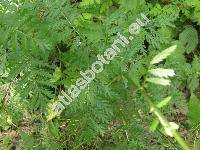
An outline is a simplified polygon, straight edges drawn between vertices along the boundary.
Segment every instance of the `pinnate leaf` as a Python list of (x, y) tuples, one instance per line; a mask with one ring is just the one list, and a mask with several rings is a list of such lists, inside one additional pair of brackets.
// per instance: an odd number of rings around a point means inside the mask
[(175, 73), (173, 69), (168, 69), (159, 68), (155, 69), (151, 69), (149, 72), (154, 75), (160, 77), (166, 77), (164, 78), (172, 77), (176, 74)]
[(172, 46), (166, 49), (154, 57), (152, 61), (151, 60), (151, 65), (156, 64), (164, 60), (165, 59), (174, 52), (177, 47), (177, 45), (173, 45), (175, 46)]
[(172, 81), (162, 78), (147, 78), (147, 81), (152, 83), (165, 86), (170, 85), (170, 82)]

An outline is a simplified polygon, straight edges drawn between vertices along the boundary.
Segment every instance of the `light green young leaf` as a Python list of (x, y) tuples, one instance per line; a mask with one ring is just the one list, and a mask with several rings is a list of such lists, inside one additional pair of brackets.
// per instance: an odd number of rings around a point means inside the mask
[(4, 8), (0, 3), (0, 12), (3, 12)]
[(60, 114), (51, 108), (53, 108), (53, 104), (51, 101), (49, 104), (48, 102), (47, 112), (48, 112), (46, 116), (47, 122), (51, 121), (51, 120), (60, 115)]
[(152, 64), (150, 65), (156, 64), (162, 61), (168, 57), (168, 56), (172, 54), (172, 52), (174, 52), (177, 47), (177, 45), (173, 45), (175, 46), (172, 46), (166, 49), (154, 57), (150, 64)]
[(161, 85), (165, 86), (170, 85), (170, 82), (172, 81), (162, 78), (147, 78), (147, 81), (152, 83)]
[(152, 123), (150, 127), (150, 131), (153, 132), (156, 130), (159, 124), (159, 119), (157, 118), (155, 118)]
[(159, 103), (157, 105), (158, 108), (162, 108), (162, 107), (167, 105), (171, 99), (171, 97), (168, 97), (166, 98)]
[(90, 13), (82, 13), (82, 15), (83, 19), (88, 20), (90, 20), (92, 18), (92, 14)]
[(56, 82), (59, 80), (60, 80), (62, 73), (60, 68), (58, 66), (55, 70), (54, 74), (53, 75), (53, 79), (52, 77), (51, 82), (55, 83)]
[(175, 73), (173, 69), (168, 69), (159, 68), (155, 69), (151, 69), (149, 72), (154, 75), (160, 77), (166, 77), (164, 78), (172, 77), (176, 74)]

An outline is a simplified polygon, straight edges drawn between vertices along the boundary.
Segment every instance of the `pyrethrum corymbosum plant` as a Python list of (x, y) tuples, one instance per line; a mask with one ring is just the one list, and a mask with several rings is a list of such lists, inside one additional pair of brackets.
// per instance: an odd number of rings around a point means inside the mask
[[(142, 85), (152, 101), (160, 107), (170, 99), (169, 97), (159, 104), (165, 97), (171, 96), (171, 101), (164, 107), (160, 108), (170, 122), (177, 122), (180, 128), (180, 132), (187, 140), (190, 146), (199, 150), (199, 107), (199, 78), (200, 74), (199, 43), (199, 12), (200, 4), (198, 0), (146, 1), (148, 0), (83, 0), (83, 2), (67, 0), (41, 1), (37, 0), (0, 0), (0, 36), (0, 59), (1, 63), (0, 68), (0, 96), (1, 100), (0, 113), (1, 142), (1, 149), (56, 149), (162, 149), (166, 148), (175, 149), (180, 149), (173, 139), (167, 137), (165, 132), (160, 126), (155, 130), (159, 120), (149, 117), (149, 110), (139, 89), (129, 86), (129, 81), (125, 76), (130, 75), (136, 85)], [(89, 65), (95, 60), (96, 56), (108, 47), (116, 37), (117, 31), (127, 36), (127, 28), (137, 17), (141, 12), (145, 14), (151, 19), (151, 23), (138, 34), (130, 44), (113, 63), (108, 65), (84, 93), (57, 118), (50, 117), (48, 106), (57, 100), (60, 91), (65, 90), (77, 79), (80, 71), (88, 69)], [(177, 77), (172, 78), (171, 86), (162, 86), (148, 83), (142, 84), (148, 71), (147, 81), (159, 83), (160, 80), (148, 76), (164, 70), (159, 68), (174, 68)], [(177, 50), (165, 61), (156, 65), (152, 68), (147, 67), (152, 58), (162, 50), (171, 45), (175, 40), (177, 44)], [(149, 125), (154, 122), (150, 129), (155, 133), (149, 132)], [(169, 84), (165, 77), (165, 83)], [(170, 123), (175, 127), (177, 127), (174, 123)], [(172, 75), (174, 73), (168, 70)]]

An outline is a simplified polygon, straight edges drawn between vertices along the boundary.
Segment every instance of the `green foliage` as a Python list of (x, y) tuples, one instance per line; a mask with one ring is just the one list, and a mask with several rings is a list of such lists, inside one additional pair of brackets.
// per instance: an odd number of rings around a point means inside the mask
[(194, 21), (198, 22), (199, 25), (200, 21), (200, 20), (198, 16), (200, 15), (200, 1), (196, 0), (186, 0), (186, 3), (194, 9), (191, 15), (191, 17)]
[(189, 112), (188, 116), (189, 118), (189, 122), (191, 126), (196, 128), (196, 126), (198, 130), (200, 129), (199, 124), (200, 126), (200, 117), (199, 119), (200, 113), (199, 111), (200, 107), (200, 102), (197, 97), (193, 94), (192, 93), (190, 100), (189, 105), (188, 109), (189, 107)]
[(181, 43), (185, 46), (185, 49), (186, 53), (190, 53), (194, 51), (198, 44), (198, 34), (197, 30), (193, 27), (192, 26), (189, 26), (185, 27), (184, 31), (179, 35), (179, 39)]
[[(200, 4), (198, 0), (147, 1), (143, 0), (84, 0), (80, 2), (75, 0), (34, 1), (30, 0), (1, 0), (0, 5), (0, 59), (0, 127), (4, 139), (0, 144), (3, 149), (50, 149), (161, 149), (168, 147), (172, 149), (179, 149), (178, 145), (171, 139), (167, 139), (161, 134), (162, 130), (158, 119), (154, 119), (149, 113), (148, 105), (144, 102), (144, 98), (141, 94), (140, 89), (143, 85), (155, 105), (170, 121), (179, 123), (180, 131), (187, 131), (186, 139), (190, 141), (199, 136), (197, 130), (190, 132), (193, 128), (198, 127), (199, 105), (199, 81), (200, 73), (199, 42), (199, 16)], [(79, 76), (80, 71), (86, 70), (96, 59), (97, 54), (103, 53), (113, 42), (117, 37), (118, 32), (128, 37), (128, 28), (136, 19), (142, 12), (151, 20), (130, 43), (126, 48), (122, 48), (120, 54), (108, 65), (104, 69), (86, 89), (82, 91), (81, 95), (58, 116), (51, 109), (52, 104), (56, 101), (62, 90), (66, 91), (70, 85), (74, 84)], [(199, 145), (189, 142), (191, 148)], [(17, 132), (16, 137), (9, 134), (13, 132)], [(182, 121), (183, 116), (187, 119)]]

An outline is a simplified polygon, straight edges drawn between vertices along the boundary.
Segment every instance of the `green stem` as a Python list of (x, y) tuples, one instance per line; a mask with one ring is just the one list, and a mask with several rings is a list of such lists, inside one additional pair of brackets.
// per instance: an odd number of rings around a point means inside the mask
[(189, 146), (186, 144), (184, 140), (180, 135), (174, 128), (172, 128), (169, 122), (166, 118), (162, 113), (153, 102), (149, 96), (148, 95), (145, 89), (143, 88), (141, 88), (141, 91), (142, 95), (144, 98), (148, 103), (152, 112), (154, 112), (157, 117), (159, 118), (160, 122), (165, 129), (169, 129), (173, 136), (182, 147), (185, 150), (190, 150)]

